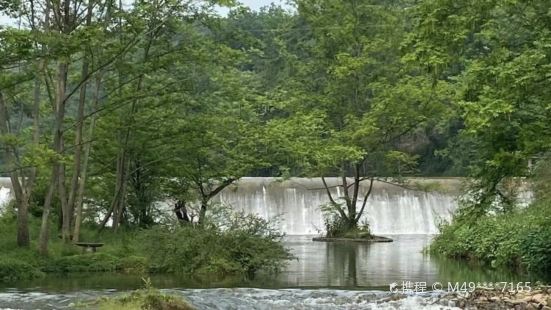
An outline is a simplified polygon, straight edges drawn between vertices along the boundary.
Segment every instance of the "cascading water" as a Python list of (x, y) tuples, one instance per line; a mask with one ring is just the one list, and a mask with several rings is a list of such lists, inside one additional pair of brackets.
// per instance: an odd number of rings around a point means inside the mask
[[(311, 289), (282, 289), (278, 290), (249, 288), (220, 288), (216, 289), (174, 289), (162, 290), (163, 292), (171, 295), (184, 297), (199, 309), (237, 309), (276, 310), (305, 309), (327, 310), (342, 309), (352, 310), (369, 309), (377, 310), (418, 309), (436, 310), (447, 309), (460, 309), (455, 307), (450, 307), (445, 303), (439, 300), (440, 293), (427, 292), (419, 296), (406, 296), (392, 297), (389, 292), (349, 290)], [(102, 297), (111, 297), (118, 294), (110, 290), (98, 291), (86, 291), (74, 293), (30, 292), (11, 290), (0, 294), (0, 301), (5, 301), (0, 305), (0, 309), (41, 309), (46, 310), (71, 309), (75, 308), (75, 304), (79, 304), (78, 308), (90, 308), (84, 306), (97, 304), (96, 300)]]
[[(219, 201), (240, 210), (260, 216), (267, 219), (279, 218), (279, 229), (289, 235), (300, 235), (315, 234), (324, 229), (322, 213), (319, 206), (328, 203), (328, 198), (320, 178), (294, 178), (284, 181), (274, 178), (252, 177), (241, 178), (238, 183), (222, 191), (218, 197)], [(361, 220), (369, 222), (372, 232), (376, 234), (438, 234), (437, 225), (441, 220), (449, 220), (457, 205), (455, 198), (461, 181), (457, 179), (419, 179), (419, 182), (434, 183), (442, 191), (427, 192), (406, 189), (395, 185), (375, 181), (372, 193), (368, 199), (364, 215)], [(9, 178), (0, 178), (0, 210), (11, 198), (11, 186)], [(342, 196), (342, 188), (337, 186), (338, 182), (337, 178), (326, 178), (334, 198)], [(368, 188), (368, 181), (360, 185), (361, 193), (365, 193)]]
[[(320, 180), (296, 178), (282, 182), (274, 178), (245, 178), (220, 193), (219, 200), (236, 208), (268, 218), (281, 215), (280, 229), (288, 234), (283, 243), (296, 257), (276, 275), (260, 273), (253, 279), (228, 279), (228, 281), (199, 283), (187, 277), (160, 275), (150, 275), (157, 288), (170, 288), (167, 292), (184, 296), (199, 309), (273, 309), (451, 309), (440, 302), (434, 291), (398, 297), (388, 291), (389, 284), (404, 281), (434, 283), (469, 281), (519, 282), (531, 279), (497, 270), (432, 259), (421, 250), (430, 244), (439, 218), (448, 219), (456, 206), (455, 198), (461, 183), (460, 179), (416, 179), (412, 181), (432, 185), (420, 187), (437, 187), (439, 191), (427, 192), (410, 190), (380, 182), (375, 183), (367, 205), (365, 220), (369, 221), (373, 232), (379, 234), (405, 234), (392, 236), (394, 242), (386, 243), (313, 242), (311, 236), (290, 236), (294, 234), (312, 234), (323, 228), (320, 206), (329, 200)], [(0, 309), (66, 309), (77, 303), (92, 302), (99, 297), (112, 295), (142, 286), (142, 275), (107, 273), (94, 276), (89, 274), (83, 276), (71, 275), (70, 282), (65, 274), (58, 278), (51, 276), (18, 284), (15, 289), (0, 285)], [(11, 197), (9, 179), (0, 177), (3, 203)], [(336, 186), (338, 179), (327, 179), (334, 197), (342, 196), (342, 189)], [(163, 202), (165, 209), (173, 216), (171, 203)], [(113, 288), (108, 290), (97, 290), (98, 286)], [(361, 190), (365, 193), (368, 184), (363, 184)], [(175, 287), (188, 289), (171, 289)]]
[(9, 178), (1, 177), (0, 178), (0, 214), (2, 211), (4, 206), (8, 203), (11, 198), (11, 183)]
[[(295, 178), (283, 181), (273, 178), (243, 178), (235, 185), (223, 191), (219, 197), (220, 202), (230, 205), (245, 212), (256, 214), (267, 219), (279, 218), (279, 228), (288, 235), (295, 235), (315, 234), (323, 229), (323, 219), (320, 206), (329, 202), (327, 194), (320, 179)], [(437, 224), (443, 220), (449, 220), (453, 212), (457, 207), (456, 197), (461, 181), (457, 179), (419, 179), (423, 182), (435, 183), (441, 191), (427, 192), (407, 189), (394, 185), (375, 181), (372, 193), (368, 199), (364, 215), (360, 221), (367, 221), (370, 225), (372, 232), (376, 234), (438, 234)], [(328, 177), (327, 182), (334, 198), (342, 196), (342, 188), (336, 186), (338, 179)], [(365, 193), (368, 189), (368, 182), (364, 182), (361, 186), (361, 193)]]

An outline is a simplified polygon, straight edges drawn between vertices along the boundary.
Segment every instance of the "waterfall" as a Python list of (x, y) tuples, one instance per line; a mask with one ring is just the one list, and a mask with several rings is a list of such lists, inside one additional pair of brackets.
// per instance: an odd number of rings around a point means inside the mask
[[(288, 235), (295, 235), (316, 234), (323, 230), (323, 220), (320, 206), (329, 202), (326, 192), (320, 179), (293, 178), (284, 182), (274, 178), (242, 178), (237, 184), (230, 187), (221, 192), (218, 198), (220, 202), (230, 205), (237, 209), (250, 213), (256, 214), (267, 219), (279, 218), (279, 228)], [(373, 191), (368, 199), (364, 214), (360, 221), (367, 221), (370, 225), (373, 234), (434, 234), (438, 233), (437, 225), (443, 220), (450, 220), (453, 212), (457, 207), (456, 197), (460, 186), (460, 179), (418, 179), (420, 183), (436, 183), (439, 191), (427, 192), (407, 189), (394, 185), (375, 181)], [(334, 178), (327, 178), (328, 184), (334, 197), (342, 196), (342, 188), (336, 187), (338, 180)], [(360, 194), (367, 191), (369, 182), (365, 181), (361, 186)]]
[[(282, 181), (276, 178), (250, 177), (244, 177), (236, 184), (229, 187), (220, 193), (217, 199), (221, 202), (248, 213), (256, 214), (267, 219), (278, 219), (279, 229), (289, 235), (298, 235), (317, 234), (324, 229), (322, 214), (320, 206), (328, 202), (328, 198), (320, 178), (293, 178), (289, 180)], [(372, 232), (376, 234), (438, 234), (437, 224), (443, 220), (450, 220), (453, 212), (457, 206), (455, 198), (459, 190), (460, 179), (416, 179), (419, 183), (436, 184), (439, 191), (428, 192), (412, 190), (381, 182), (375, 182), (363, 216), (359, 222), (366, 221), (370, 224)], [(11, 191), (11, 184), (9, 178), (0, 178), (0, 213), (3, 206), (12, 198)], [(339, 181), (335, 178), (328, 178), (327, 182), (331, 189), (333, 197), (340, 197), (343, 193), (342, 188), (336, 186)], [(360, 185), (360, 194), (365, 193), (369, 187), (367, 181)], [(168, 211), (170, 206), (165, 202)]]
[(0, 177), (0, 213), (2, 212), (4, 205), (6, 205), (11, 199), (11, 182), (9, 178), (5, 177)]

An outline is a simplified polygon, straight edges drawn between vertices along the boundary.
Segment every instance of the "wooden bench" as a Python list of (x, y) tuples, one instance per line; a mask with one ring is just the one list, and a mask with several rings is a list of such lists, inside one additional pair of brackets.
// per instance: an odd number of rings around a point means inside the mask
[(103, 246), (104, 244), (105, 243), (100, 243), (82, 242), (77, 242), (74, 244), (83, 248), (83, 253), (86, 252), (96, 252), (96, 249)]

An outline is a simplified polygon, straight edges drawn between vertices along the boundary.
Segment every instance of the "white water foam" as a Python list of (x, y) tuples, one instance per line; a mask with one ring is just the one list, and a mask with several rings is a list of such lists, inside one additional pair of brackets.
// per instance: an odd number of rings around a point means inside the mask
[[(280, 218), (279, 230), (290, 235), (307, 235), (316, 234), (324, 229), (323, 218), (320, 206), (328, 202), (328, 197), (320, 178), (311, 179), (297, 178), (282, 182), (275, 178), (252, 177), (241, 179), (237, 184), (222, 191), (216, 199), (251, 214), (256, 214), (267, 219)], [(450, 220), (452, 214), (457, 207), (456, 197), (452, 190), (458, 188), (459, 181), (436, 179), (430, 180), (453, 189), (449, 192), (427, 192), (410, 190), (380, 182), (375, 182), (372, 193), (367, 202), (364, 214), (360, 221), (367, 221), (373, 233), (382, 235), (397, 234), (438, 234), (438, 223), (444, 220)], [(9, 178), (0, 178), (0, 207), (11, 199), (9, 187)], [(335, 178), (328, 178), (327, 182), (332, 186), (331, 191), (335, 199), (343, 195), (341, 188), (334, 186), (339, 181)], [(367, 184), (363, 183), (361, 187), (360, 195), (367, 191)], [(172, 215), (171, 208), (167, 204), (166, 211)]]
[[(394, 309), (415, 309), (426, 310), (447, 309), (451, 310), (460, 309), (440, 304), (439, 299), (434, 293), (428, 293), (403, 297), (391, 296), (389, 292), (377, 291), (358, 291), (319, 289), (315, 290), (297, 289), (267, 289), (245, 288), (220, 288), (218, 289), (209, 289), (161, 290), (165, 293), (182, 296), (199, 309), (239, 309), (268, 310), (309, 309), (322, 310), (337, 309), (358, 309), (387, 310)], [(41, 309), (45, 310), (56, 309), (73, 309), (76, 303), (85, 304), (90, 303), (104, 296), (113, 296), (124, 292), (104, 291), (86, 291), (70, 293), (19, 292), (15, 291), (0, 293), (0, 309), (4, 310), (9, 309)]]
[(428, 310), (445, 309), (459, 309), (438, 304), (438, 298), (434, 297), (432, 293), (428, 293), (421, 296), (409, 296), (401, 298), (392, 298), (388, 292), (376, 291), (356, 291), (321, 289), (316, 290), (304, 289), (276, 289), (236, 288), (223, 288), (221, 289), (202, 289), (178, 291), (168, 290), (172, 293), (181, 294), (194, 305), (200, 309), (256, 309), (260, 310), (310, 309), (324, 310), (335, 309), (371, 309), (375, 310), (398, 309), (424, 309)]
[(10, 188), (0, 186), (0, 214), (2, 213), (5, 207), (9, 202), (11, 199), (11, 192)]
[[(307, 179), (295, 178), (284, 182), (280, 182), (273, 178), (242, 178), (237, 185), (220, 193), (219, 200), (245, 212), (255, 214), (267, 219), (280, 218), (279, 229), (284, 232), (291, 235), (305, 235), (319, 233), (323, 228), (323, 218), (320, 206), (329, 202), (327, 194), (320, 179)], [(452, 214), (457, 207), (456, 195), (452, 193), (414, 191), (376, 181), (372, 193), (367, 202), (364, 215), (360, 220), (369, 222), (371, 231), (376, 234), (438, 234), (438, 223), (444, 220), (450, 220)], [(342, 194), (342, 189), (334, 186), (331, 190), (334, 199)], [(360, 194), (367, 192), (367, 184), (362, 184)], [(332, 184), (336, 184), (336, 178), (331, 178), (326, 181)], [(450, 186), (459, 186), (459, 181)], [(358, 211), (361, 206), (361, 201), (357, 207)], [(436, 182), (442, 182), (436, 178)]]

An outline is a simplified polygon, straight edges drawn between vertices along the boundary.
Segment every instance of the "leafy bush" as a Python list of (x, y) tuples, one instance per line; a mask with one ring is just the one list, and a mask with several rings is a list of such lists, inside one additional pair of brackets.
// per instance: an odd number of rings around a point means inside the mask
[[(183, 225), (178, 224), (159, 226), (140, 231), (121, 230), (116, 234), (106, 231), (99, 238), (94, 227), (83, 227), (82, 239), (105, 243), (98, 253), (80, 254), (80, 249), (57, 238), (54, 224), (50, 235), (49, 256), (42, 256), (37, 253), (35, 243), (29, 248), (18, 248), (15, 242), (15, 219), (11, 213), (0, 217), (0, 237), (0, 277), (0, 281), (8, 282), (40, 276), (43, 272), (52, 273), (91, 272), (118, 271), (136, 273), (159, 272), (176, 272), (190, 274), (211, 274), (217, 276), (229, 274), (252, 274), (259, 270), (277, 271), (291, 256), (281, 243), (282, 234), (275, 229), (274, 224), (255, 216), (237, 212), (231, 212), (226, 209), (217, 213), (217, 217), (211, 217), (208, 222), (201, 226)], [(31, 220), (32, 232), (41, 224)]]
[(111, 298), (103, 298), (98, 301), (97, 307), (101, 310), (108, 310), (112, 309), (121, 310), (193, 310), (195, 308), (182, 298), (177, 296), (164, 294), (157, 290), (149, 288), (149, 289), (138, 290), (124, 296)]
[(291, 255), (284, 249), (282, 245), (269, 238), (263, 237), (256, 235), (251, 235), (243, 231), (232, 231), (222, 235), (220, 242), (224, 245), (223, 250), (226, 254), (226, 259), (238, 266), (237, 272), (244, 272), (251, 275), (257, 271), (263, 269), (272, 272), (278, 272), (284, 264), (285, 260), (291, 258)]
[[(281, 234), (277, 233), (268, 222), (255, 216), (235, 214), (227, 217), (224, 225), (205, 225), (204, 227), (185, 225), (158, 227), (144, 231), (141, 237), (143, 247), (143, 253), (149, 253), (149, 259), (152, 269), (156, 271), (189, 273), (213, 273), (218, 275), (237, 274), (252, 274), (259, 270), (278, 271), (286, 261), (292, 257), (280, 242)], [(239, 218), (239, 225), (236, 224)]]
[(426, 192), (440, 192), (444, 193), (448, 190), (443, 186), (443, 184), (439, 182), (423, 181), (415, 181), (410, 184), (408, 184), (409, 186), (410, 187), (416, 190)]
[(118, 265), (118, 269), (124, 272), (129, 273), (146, 273), (149, 268), (149, 263), (146, 257), (139, 256), (127, 256), (129, 257), (124, 257), (119, 260)]
[(0, 258), (0, 282), (8, 282), (20, 280), (26, 280), (41, 277), (44, 275), (37, 267), (30, 264), (26, 262), (19, 260), (7, 258)]
[(45, 268), (45, 271), (52, 272), (88, 272), (111, 271), (119, 270), (120, 266), (119, 259), (116, 257), (106, 253), (89, 253), (85, 254), (68, 256), (64, 256), (53, 259), (49, 262)]
[(369, 238), (371, 234), (370, 228), (368, 223), (364, 221), (361, 225), (357, 225), (354, 227), (350, 227), (350, 223), (337, 214), (331, 214), (325, 213), (324, 216), (325, 236), (329, 238), (335, 238), (339, 237), (348, 238)]
[(324, 222), (326, 237), (338, 237), (342, 236), (349, 230), (348, 225), (348, 224), (345, 220), (340, 217), (336, 215), (326, 215), (328, 216), (324, 216)]
[(475, 221), (468, 221), (458, 217), (452, 223), (441, 227), (441, 234), (436, 237), (430, 247), (431, 253), (444, 255), (448, 257), (476, 260), (495, 267), (501, 266), (538, 272), (551, 272), (551, 221), (550, 202), (538, 202), (526, 208), (507, 214), (491, 215), (480, 217)]

